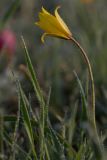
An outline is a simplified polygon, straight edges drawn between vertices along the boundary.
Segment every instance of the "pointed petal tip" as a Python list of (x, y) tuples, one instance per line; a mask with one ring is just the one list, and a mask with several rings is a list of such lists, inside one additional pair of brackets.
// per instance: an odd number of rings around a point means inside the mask
[(42, 13), (47, 14), (51, 14), (45, 9), (42, 5)]
[(58, 14), (58, 9), (62, 8), (60, 7), (62, 6), (58, 5), (55, 10), (55, 16), (57, 12)]
[(55, 8), (58, 9), (62, 8), (61, 7), (61, 5), (59, 5)]
[(44, 7), (42, 5), (42, 11), (44, 11)]
[(41, 40), (43, 44), (45, 40), (44, 40), (46, 35), (48, 34), (46, 33), (45, 33), (41, 36)]
[(41, 36), (41, 41), (44, 45), (44, 40)]

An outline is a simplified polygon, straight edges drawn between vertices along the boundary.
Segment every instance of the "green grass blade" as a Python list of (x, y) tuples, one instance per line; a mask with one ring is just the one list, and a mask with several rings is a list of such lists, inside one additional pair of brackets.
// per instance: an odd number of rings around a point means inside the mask
[(82, 86), (81, 82), (76, 72), (74, 70), (75, 77), (76, 75), (77, 82), (79, 86), (81, 95), (82, 103), (82, 120), (86, 121), (87, 119), (87, 115), (88, 113), (87, 108), (88, 110), (87, 103), (85, 96), (84, 90)]
[[(6, 128), (5, 130), (4, 128), (3, 139), (7, 145), (8, 144), (11, 148), (12, 146), (12, 140), (10, 136), (9, 137), (7, 130), (6, 132)], [(29, 157), (31, 156), (27, 156), (29, 155), (16, 143), (14, 144), (15, 150), (18, 150), (18, 152), (23, 154), (24, 158), (28, 157), (28, 160), (33, 160)]]
[(45, 120), (45, 111), (46, 107), (43, 95), (37, 79), (37, 76), (34, 70), (31, 60), (29, 55), (28, 50), (25, 43), (24, 39), (22, 36), (22, 40), (24, 47), (26, 60), (28, 69), (28, 73), (32, 84), (34, 88), (35, 93), (40, 104), (40, 119), (39, 123), (40, 131), (40, 150), (41, 154), (40, 155), (40, 160), (44, 155), (44, 136)]
[[(15, 127), (13, 135), (12, 144), (11, 150), (12, 154), (10, 156), (10, 160), (15, 160), (15, 153), (16, 155), (15, 149), (15, 145), (17, 141), (17, 137), (19, 124), (20, 116), (20, 98), (18, 101), (18, 107), (17, 118), (15, 123)], [(20, 97), (19, 95), (18, 97)]]
[(45, 109), (45, 117), (46, 125), (48, 123), (48, 119), (49, 107), (50, 100), (51, 92), (51, 87), (49, 90), (47, 101)]
[(72, 144), (73, 138), (75, 130), (77, 125), (76, 121), (77, 109), (78, 107), (76, 103), (74, 107), (72, 110), (72, 115), (69, 120), (68, 125), (68, 142), (71, 146)]
[(42, 94), (41, 89), (38, 82), (37, 77), (34, 70), (31, 60), (29, 55), (28, 50), (27, 48), (23, 37), (21, 37), (22, 39), (25, 51), (26, 60), (27, 64), (28, 70), (30, 77), (32, 83), (35, 91), (36, 93), (36, 95), (38, 99), (40, 104), (44, 106), (45, 104), (44, 99)]
[(84, 143), (82, 144), (81, 145), (77, 154), (76, 155), (76, 159), (74, 160), (80, 160), (84, 159), (85, 152), (85, 148), (84, 145), (85, 147)]
[(19, 83), (18, 85), (19, 89), (20, 101), (20, 107), (23, 118), (25, 128), (27, 132), (29, 139), (32, 149), (32, 150), (35, 160), (37, 160), (37, 157), (34, 145), (34, 140), (32, 127), (29, 114), (28, 112), (27, 105), (25, 100), (23, 91)]

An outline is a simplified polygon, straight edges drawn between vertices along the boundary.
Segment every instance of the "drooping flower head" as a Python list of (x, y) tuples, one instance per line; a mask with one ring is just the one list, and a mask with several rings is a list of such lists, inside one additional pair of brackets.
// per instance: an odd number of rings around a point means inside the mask
[(56, 37), (63, 38), (69, 40), (67, 39), (71, 39), (72, 35), (72, 34), (67, 26), (58, 13), (58, 9), (61, 7), (58, 6), (55, 10), (55, 15), (50, 14), (49, 12), (42, 7), (42, 11), (39, 14), (39, 22), (34, 23), (39, 26), (41, 29), (45, 31), (46, 32), (42, 35), (41, 39), (43, 43), (44, 41), (44, 37), (47, 35)]

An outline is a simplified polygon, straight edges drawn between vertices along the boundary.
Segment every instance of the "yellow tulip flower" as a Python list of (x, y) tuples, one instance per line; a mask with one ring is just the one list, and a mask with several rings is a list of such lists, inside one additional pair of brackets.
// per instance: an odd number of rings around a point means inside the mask
[[(89, 77), (90, 75), (91, 85), (91, 99), (92, 105), (90, 111), (91, 114), (89, 116), (89, 121), (91, 125), (92, 123), (92, 128), (95, 130), (93, 130), (95, 134), (96, 139), (96, 143), (97, 141), (100, 147), (100, 145), (99, 136), (97, 132), (95, 117), (95, 96), (94, 83), (93, 74), (90, 62), (88, 57), (86, 53), (83, 48), (79, 43), (72, 35), (72, 34), (67, 26), (58, 13), (58, 11), (59, 7), (56, 8), (55, 13), (54, 15), (51, 14), (46, 10), (42, 7), (42, 11), (39, 13), (39, 17), (40, 21), (35, 23), (37, 24), (35, 25), (38, 25), (41, 29), (45, 31), (46, 32), (42, 35), (41, 39), (43, 43), (44, 41), (44, 37), (47, 35), (56, 37), (63, 38), (67, 40), (71, 40), (71, 42), (75, 44), (80, 50), (88, 69)], [(88, 3), (92, 1), (93, 0), (81, 0), (81, 2), (86, 2)]]
[(43, 30), (46, 32), (42, 35), (41, 39), (43, 43), (44, 41), (44, 39), (46, 35), (57, 37), (66, 39), (68, 39), (66, 40), (71, 39), (72, 35), (72, 34), (65, 23), (62, 19), (58, 13), (58, 9), (61, 7), (58, 6), (55, 11), (55, 15), (50, 14), (49, 12), (42, 7), (42, 11), (39, 13), (39, 17), (40, 21), (35, 23), (37, 25)]

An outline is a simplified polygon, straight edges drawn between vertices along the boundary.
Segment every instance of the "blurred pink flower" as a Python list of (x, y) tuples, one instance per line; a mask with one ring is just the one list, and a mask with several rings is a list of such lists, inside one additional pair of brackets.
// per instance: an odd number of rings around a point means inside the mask
[(16, 46), (16, 37), (14, 33), (10, 30), (8, 29), (6, 29), (0, 32), (0, 53), (3, 49), (4, 52), (2, 53), (5, 53), (9, 61), (13, 59), (12, 58), (15, 52)]

